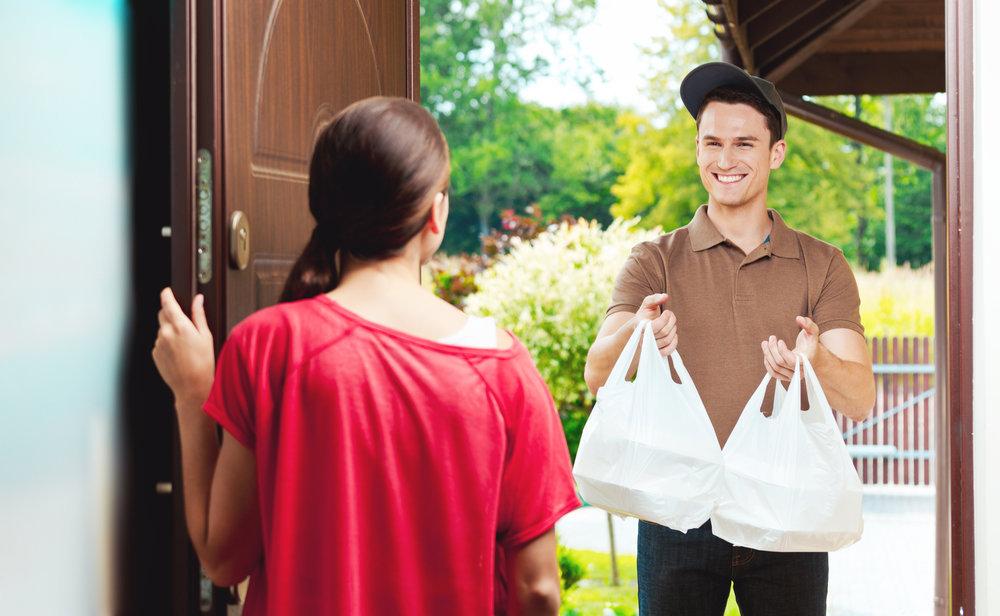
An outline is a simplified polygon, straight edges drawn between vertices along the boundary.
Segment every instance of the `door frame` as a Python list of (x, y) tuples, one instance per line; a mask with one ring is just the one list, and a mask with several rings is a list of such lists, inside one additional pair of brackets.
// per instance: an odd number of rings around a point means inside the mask
[(948, 205), (947, 210), (947, 321), (948, 333), (947, 360), (948, 364), (947, 385), (949, 428), (951, 563), (950, 614), (972, 616), (975, 612), (975, 564), (973, 412), (973, 210), (974, 132), (973, 99), (974, 89), (973, 0), (950, 0), (946, 3), (947, 129)]

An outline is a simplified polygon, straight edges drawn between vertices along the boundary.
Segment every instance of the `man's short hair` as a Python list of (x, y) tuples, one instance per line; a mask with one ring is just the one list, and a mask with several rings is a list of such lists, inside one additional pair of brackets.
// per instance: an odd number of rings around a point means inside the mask
[(767, 127), (770, 134), (770, 140), (769, 147), (774, 145), (779, 138), (781, 125), (780, 119), (772, 106), (757, 93), (744, 89), (731, 86), (721, 86), (709, 91), (703, 98), (696, 116), (696, 126), (700, 128), (701, 117), (707, 105), (712, 102), (720, 102), (730, 104), (741, 104), (748, 105), (764, 115)]

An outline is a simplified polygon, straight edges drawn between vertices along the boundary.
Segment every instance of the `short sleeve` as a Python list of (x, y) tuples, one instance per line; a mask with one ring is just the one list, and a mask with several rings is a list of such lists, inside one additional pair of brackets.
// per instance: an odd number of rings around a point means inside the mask
[(538, 537), (552, 527), (559, 518), (581, 505), (576, 493), (567, 445), (561, 422), (546, 386), (526, 350), (515, 361), (514, 371), (507, 377), (520, 383), (508, 394), (506, 418), (508, 445), (501, 485), (500, 505), (498, 520), (498, 542), (506, 548), (522, 544)]
[(856, 279), (842, 252), (837, 250), (832, 257), (823, 282), (822, 289), (814, 307), (812, 317), (822, 332), (840, 328), (850, 329), (864, 335), (864, 329), (861, 323), (860, 312), (860, 298)]
[(210, 395), (202, 409), (247, 448), (254, 452), (256, 444), (254, 385), (254, 367), (249, 364), (252, 355), (247, 352), (250, 346), (251, 331), (247, 327), (237, 326), (225, 343), (218, 359), (215, 378)]
[(663, 292), (665, 288), (665, 281), (655, 281), (650, 279), (651, 273), (662, 271), (662, 267), (653, 265), (654, 254), (644, 242), (634, 247), (617, 277), (614, 286), (610, 305), (606, 312), (606, 317), (618, 312), (637, 312), (646, 296), (653, 294)]

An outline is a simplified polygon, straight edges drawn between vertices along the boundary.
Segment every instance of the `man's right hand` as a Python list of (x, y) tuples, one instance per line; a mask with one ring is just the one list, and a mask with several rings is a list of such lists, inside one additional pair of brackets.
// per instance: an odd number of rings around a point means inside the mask
[[(660, 354), (666, 356), (676, 350), (678, 341), (676, 316), (670, 310), (661, 309), (669, 295), (661, 293), (645, 297), (636, 313), (620, 312), (612, 314), (606, 318), (588, 354), (584, 375), (587, 384), (592, 393), (605, 384), (609, 374), (636, 327), (644, 319), (649, 320)], [(639, 353), (637, 352), (629, 372), (630, 375), (634, 373)]]
[(652, 330), (661, 354), (665, 357), (677, 349), (677, 326), (676, 318), (673, 312), (665, 309), (660, 310), (668, 297), (667, 293), (648, 295), (643, 301), (635, 316), (638, 320), (647, 319), (651, 321)]

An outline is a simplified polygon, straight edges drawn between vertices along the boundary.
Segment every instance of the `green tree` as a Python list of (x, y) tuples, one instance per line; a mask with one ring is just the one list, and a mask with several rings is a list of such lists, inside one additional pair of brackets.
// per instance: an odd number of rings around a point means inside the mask
[(681, 80), (693, 67), (706, 62), (719, 60), (721, 55), (718, 40), (706, 15), (706, 7), (703, 0), (657, 0), (658, 4), (666, 13), (668, 27), (662, 35), (654, 38), (650, 45), (642, 50), (653, 70), (648, 85), (648, 94), (668, 118), (682, 106), (678, 94)]
[(618, 152), (618, 143), (625, 132), (617, 121), (621, 110), (613, 107), (592, 103), (554, 111), (549, 131), (544, 137), (550, 144), (552, 174), (546, 179), (546, 193), (537, 200), (545, 216), (567, 215), (597, 221), (604, 225), (611, 223), (610, 208), (614, 200), (610, 189), (624, 169), (624, 159)]
[[(893, 169), (896, 239), (896, 259), (899, 264), (908, 264), (915, 269), (933, 261), (932, 231), (932, 173), (902, 159), (893, 158)], [(944, 98), (936, 95), (904, 95), (889, 97), (892, 119), (892, 130), (922, 144), (944, 151), (946, 138), (945, 119), (946, 108)], [(883, 216), (867, 230), (868, 241), (873, 247), (871, 260), (863, 263), (868, 269), (877, 269), (886, 255), (885, 238), (885, 221)], [(869, 165), (877, 176), (875, 194), (878, 204), (884, 211), (885, 201), (884, 183), (881, 175), (884, 158), (882, 153), (871, 148), (866, 148), (869, 152)], [(880, 97), (864, 97), (863, 111), (865, 121), (881, 126), (884, 116), (884, 99)]]
[(448, 139), (452, 155), (451, 219), (446, 237), (448, 249), (476, 250), (479, 236), (496, 223), (499, 210), (522, 207), (541, 198), (546, 188), (539, 180), (552, 174), (551, 142), (536, 137), (546, 131), (550, 119), (540, 106), (522, 103), (517, 95), (532, 78), (545, 74), (548, 66), (541, 53), (532, 52), (537, 41), (560, 40), (559, 34), (570, 34), (592, 18), (595, 0), (571, 0), (555, 3), (538, 0), (424, 0), (421, 5), (421, 101), (435, 116)]
[(849, 141), (836, 134), (795, 118), (789, 118), (787, 140), (786, 160), (778, 170), (772, 171), (768, 191), (768, 205), (778, 210), (789, 225), (840, 247), (851, 261), (865, 250), (858, 242), (855, 232), (861, 220), (879, 220), (882, 216), (872, 189), (876, 181), (875, 173), (869, 168), (859, 163)]
[(695, 135), (692, 122), (686, 114), (674, 113), (667, 125), (661, 129), (656, 128), (650, 120), (633, 114), (623, 114), (619, 121), (626, 132), (619, 145), (627, 161), (625, 170), (611, 190), (618, 202), (611, 209), (612, 215), (629, 218), (640, 216), (645, 227), (659, 225), (668, 230), (686, 224), (705, 197), (695, 158)]

